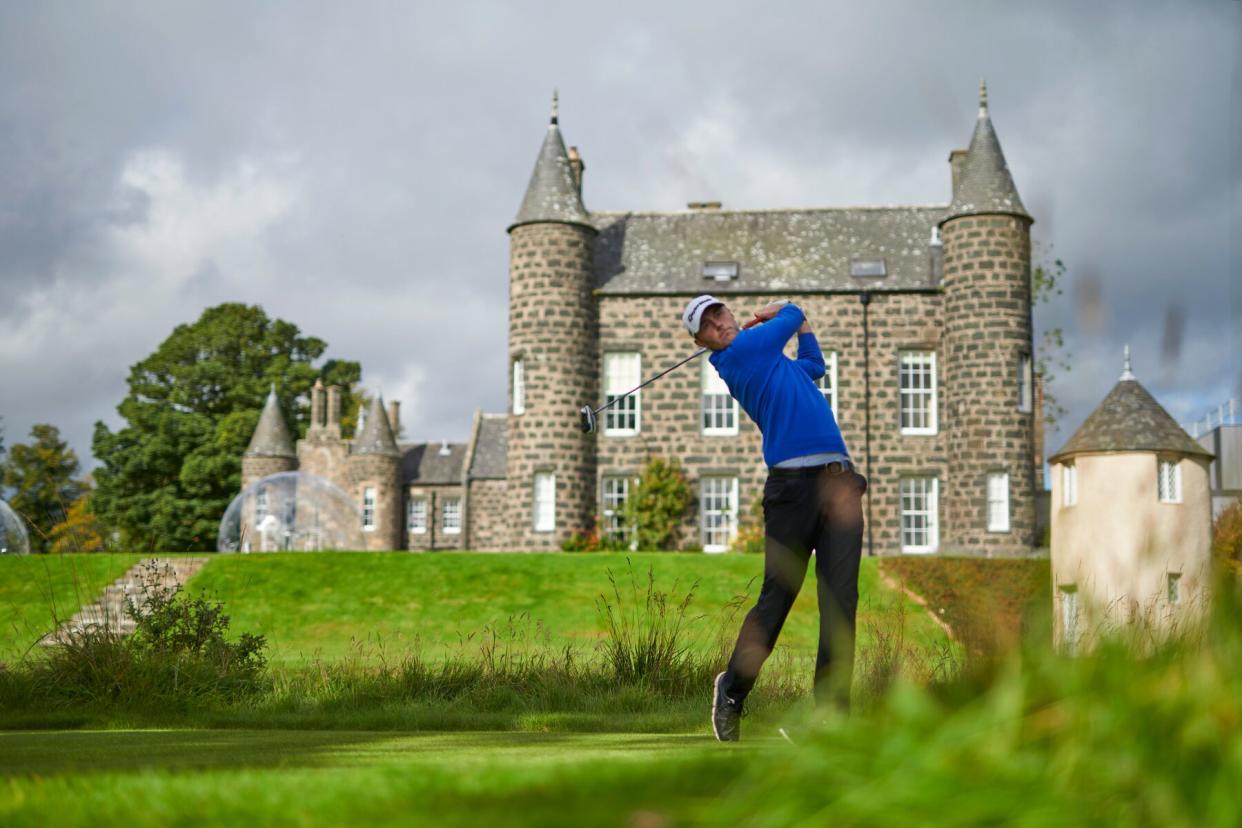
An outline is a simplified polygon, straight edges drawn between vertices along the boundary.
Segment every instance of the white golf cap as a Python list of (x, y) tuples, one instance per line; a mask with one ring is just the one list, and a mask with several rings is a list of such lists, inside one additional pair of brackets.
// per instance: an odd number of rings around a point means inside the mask
[(682, 320), (684, 325), (691, 335), (697, 336), (700, 328), (702, 318), (707, 309), (724, 303), (710, 295), (705, 294), (692, 299), (687, 305), (683, 313)]

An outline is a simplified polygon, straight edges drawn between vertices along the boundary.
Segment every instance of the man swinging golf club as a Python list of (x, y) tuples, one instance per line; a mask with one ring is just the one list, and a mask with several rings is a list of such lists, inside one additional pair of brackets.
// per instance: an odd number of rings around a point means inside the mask
[[(825, 374), (823, 355), (804, 313), (793, 303), (776, 303), (760, 309), (742, 329), (730, 310), (716, 298), (706, 294), (692, 300), (685, 308), (682, 321), (699, 346), (711, 349), (710, 360), (734, 397), (760, 429), (763, 437), (763, 455), (769, 471), (763, 494), (765, 533), (764, 579), (756, 605), (747, 613), (726, 670), (718, 675), (713, 688), (712, 723), (717, 740), (737, 741), (743, 704), (775, 642), (803, 582), (811, 553), (814, 549), (820, 619), (820, 634), (815, 673), (815, 700), (848, 710), (854, 653), (855, 623), (863, 526), (861, 500), (867, 481), (854, 471), (832, 409), (814, 382)], [(797, 332), (797, 359), (784, 356), (785, 343)]]

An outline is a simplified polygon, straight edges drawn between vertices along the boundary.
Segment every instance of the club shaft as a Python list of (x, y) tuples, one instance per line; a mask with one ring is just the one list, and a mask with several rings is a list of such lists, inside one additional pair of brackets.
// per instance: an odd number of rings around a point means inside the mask
[(697, 351), (675, 364), (648, 379), (632, 389), (616, 397), (612, 400), (593, 410), (597, 414), (616, 403), (622, 399), (634, 393), (670, 372), (707, 352), (710, 349), (704, 348)]

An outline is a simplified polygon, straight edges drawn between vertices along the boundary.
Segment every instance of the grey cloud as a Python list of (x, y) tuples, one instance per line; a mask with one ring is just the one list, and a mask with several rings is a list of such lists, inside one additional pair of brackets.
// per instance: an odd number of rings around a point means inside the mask
[[(1064, 388), (1067, 429), (1107, 393), (1123, 340), (1151, 350), (1153, 371), (1170, 307), (1185, 309), (1183, 346), (1174, 375), (1153, 379), (1153, 393), (1215, 399), (1219, 375), (1242, 380), (1236, 357), (1212, 343), (1242, 342), (1237, 288), (1239, 204), (1237, 40), (1239, 4), (1054, 3), (979, 7), (977, 3), (633, 3), (623, 15), (610, 7), (496, 4), (90, 4), (68, 11), (52, 4), (6, 4), (0, 17), (0, 316), (6, 325), (29, 324), (41, 295), (59, 296), (69, 321), (75, 295), (96, 292), (110, 303), (72, 322), (112, 331), (89, 352), (66, 345), (75, 335), (48, 317), (39, 330), (48, 343), (37, 360), (0, 361), (6, 382), (29, 390), (0, 404), (10, 443), (36, 420), (59, 423), (86, 456), (92, 420), (111, 417), (129, 365), (149, 352), (176, 325), (217, 301), (253, 301), (331, 343), (331, 356), (361, 359), (370, 381), (418, 383), (420, 399), (404, 401), (406, 434), (418, 438), (463, 438), (473, 409), (504, 407), (508, 224), (517, 208), (546, 123), (548, 95), (559, 86), (566, 140), (581, 147), (587, 163), (585, 201), (591, 209), (678, 209), (688, 199), (718, 197), (734, 208), (949, 201), (948, 150), (966, 145), (973, 125), (978, 79), (988, 77), (995, 123), (1021, 193), (1037, 219), (1034, 233), (1070, 266), (1065, 295), (1037, 310), (1037, 327), (1063, 326), (1077, 363)], [(119, 178), (136, 152), (164, 149), (179, 159), (190, 185), (211, 193), (247, 160), (297, 191), (291, 203), (230, 255), (228, 238), (213, 239), (183, 274), (168, 274), (167, 295), (130, 286), (134, 255), (111, 244), (119, 230), (149, 227), (160, 207), (144, 189), (124, 189)], [(689, 142), (688, 129), (726, 111), (731, 145)], [(1100, 297), (1098, 325), (1083, 327), (1073, 299), (1093, 277)]]

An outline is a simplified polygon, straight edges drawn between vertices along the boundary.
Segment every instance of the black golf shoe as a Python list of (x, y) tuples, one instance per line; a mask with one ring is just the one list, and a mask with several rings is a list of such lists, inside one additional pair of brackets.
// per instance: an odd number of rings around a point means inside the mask
[(742, 703), (734, 700), (725, 693), (722, 686), (726, 673), (722, 672), (715, 678), (712, 709), (712, 724), (714, 733), (718, 741), (738, 741), (740, 733), (740, 720), (742, 713)]

